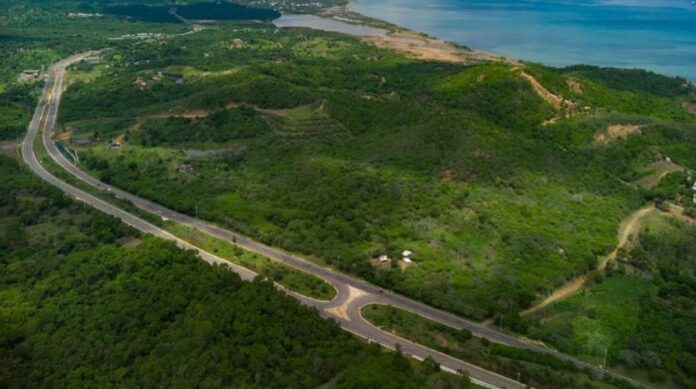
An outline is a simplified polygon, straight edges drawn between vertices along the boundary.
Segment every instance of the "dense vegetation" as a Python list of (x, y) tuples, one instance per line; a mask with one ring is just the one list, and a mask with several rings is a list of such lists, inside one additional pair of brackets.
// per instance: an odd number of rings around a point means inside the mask
[(696, 315), (694, 308), (696, 301), (696, 226), (658, 219), (641, 234), (635, 246), (623, 254), (619, 265), (611, 267), (606, 276), (594, 278), (594, 285), (584, 294), (558, 303), (539, 317), (540, 321), (533, 323), (528, 333), (553, 343), (563, 351), (586, 355), (599, 361), (608, 350), (607, 364), (644, 372), (647, 378), (657, 383), (667, 383), (675, 387), (696, 388), (696, 342)]
[[(65, 127), (78, 126), (80, 135), (96, 134), (94, 146), (82, 150), (83, 166), (116, 185), (190, 214), (199, 203), (199, 215), (272, 244), (311, 256), (430, 303), (477, 318), (514, 313), (565, 280), (596, 266), (597, 257), (612, 250), (619, 221), (640, 205), (647, 195), (625, 182), (640, 179), (649, 164), (667, 155), (687, 167), (696, 167), (692, 154), (694, 119), (680, 107), (685, 94), (613, 89), (585, 74), (610, 72), (597, 68), (554, 70), (529, 64), (529, 70), (554, 92), (565, 94), (591, 110), (542, 128), (541, 122), (555, 115), (553, 108), (537, 95), (516, 69), (506, 64), (457, 65), (414, 61), (340, 35), (304, 30), (278, 30), (263, 25), (219, 28), (172, 39), (172, 44), (123, 45), (104, 59), (111, 67), (89, 83), (74, 83), (66, 93), (60, 119)], [(641, 136), (599, 144), (594, 139), (614, 123), (644, 123)], [(370, 259), (385, 253), (395, 259), (404, 248), (416, 251), (416, 267), (378, 266)], [(121, 136), (128, 140), (121, 150), (103, 148), (103, 142)], [(580, 91), (567, 86), (570, 78), (583, 86)], [(637, 114), (647, 104), (650, 116)], [(190, 171), (182, 172), (180, 166), (191, 165)], [(121, 126), (105, 126), (124, 119)]]
[[(693, 339), (693, 264), (687, 232), (651, 231), (642, 237), (639, 248), (621, 255), (628, 263), (592, 280), (599, 284), (527, 322), (516, 313), (571, 277), (596, 267), (597, 258), (613, 249), (619, 221), (646, 202), (677, 203), (696, 216), (691, 199), (696, 156), (696, 118), (682, 107), (694, 98), (693, 85), (649, 72), (577, 66), (557, 70), (528, 63), (522, 66), (546, 88), (575, 102), (565, 118), (535, 92), (516, 66), (493, 62), (470, 66), (416, 61), (342, 35), (299, 29), (279, 29), (264, 23), (224, 23), (194, 34), (182, 24), (127, 22), (115, 15), (71, 17), (68, 12), (101, 12), (103, 2), (32, 2), (8, 0), (0, 10), (2, 67), (0, 71), (0, 139), (14, 139), (29, 117), (41, 82), (16, 82), (22, 69), (37, 69), (69, 54), (109, 46), (115, 48), (97, 64), (80, 63), (71, 72), (60, 119), (72, 140), (90, 140), (92, 144), (79, 148), (84, 168), (117, 185), (181, 211), (200, 216), (274, 245), (298, 252), (432, 304), (475, 318), (504, 316), (505, 326), (600, 364), (605, 349), (610, 364), (672, 387), (692, 387), (694, 346), (677, 338)], [(136, 293), (111, 283), (108, 291), (89, 289), (75, 274), (90, 275), (90, 281), (104, 273), (92, 259), (99, 253), (122, 279), (141, 283), (116, 263), (129, 263), (136, 276), (188, 278), (244, 299), (254, 292), (279, 305), (267, 284), (239, 285), (231, 274), (206, 267), (164, 243), (145, 239), (135, 248), (127, 247), (140, 239), (114, 221), (85, 211), (54, 195), (26, 190), (2, 192), (4, 217), (0, 237), (4, 260), (13, 261), (18, 289), (8, 292), (13, 321), (0, 346), (30, 359), (8, 359), (3, 366), (16, 366), (20, 376), (2, 369), (3, 380), (24, 383), (37, 365), (49, 372), (59, 362), (29, 346), (55, 347), (44, 319), (77, 320), (42, 310), (37, 301), (50, 297), (31, 288), (67, 281), (81, 286), (78, 298), (102, 305)], [(347, 353), (320, 378), (335, 378), (330, 384), (363, 387), (379, 382), (400, 386), (404, 378), (420, 386), (428, 373), (421, 370), (391, 377), (392, 366), (403, 367), (403, 359), (367, 351), (351, 342), (357, 353)], [(525, 375), (541, 382), (584, 382), (580, 372), (543, 370), (539, 365), (554, 361), (511, 362), (531, 357), (474, 340), (456, 351), (505, 369), (525, 368)], [(122, 384), (147, 385), (152, 375), (137, 375), (177, 353), (145, 356), (124, 372), (103, 363), (91, 377), (82, 371), (56, 379), (56, 385), (119, 375)], [(198, 289), (179, 291), (214, 320), (228, 321), (227, 312), (208, 312), (201, 300), (237, 309), (238, 305)], [(321, 294), (332, 292), (263, 262), (252, 262), (272, 278)], [(327, 4), (251, 0), (239, 3), (315, 10)], [(247, 368), (238, 366), (241, 383), (221, 373), (217, 382), (242, 385), (257, 380)], [(300, 379), (286, 376), (283, 361), (268, 362), (286, 385)], [(69, 296), (50, 300), (90, 318)], [(396, 260), (403, 249), (415, 250), (415, 265), (406, 266)], [(70, 350), (107, 349), (104, 344), (61, 344)], [(239, 345), (231, 334), (212, 334), (224, 344)], [(182, 271), (165, 275), (157, 267), (162, 262)], [(192, 314), (169, 299), (181, 320)], [(195, 375), (189, 367), (173, 372), (188, 380)], [(387, 253), (394, 260), (386, 266), (373, 259)], [(30, 245), (44, 256), (13, 250)], [(163, 339), (141, 338), (131, 342), (151, 345)], [(122, 148), (106, 148), (108, 140), (124, 143)], [(102, 364), (98, 353), (81, 359)], [(119, 331), (98, 320), (100, 331)], [(19, 266), (19, 257), (32, 259), (31, 266)], [(274, 383), (262, 368), (258, 379)], [(205, 269), (202, 280), (187, 274)], [(292, 307), (288, 315), (310, 315)], [(430, 374), (427, 383), (448, 378)], [(80, 217), (67, 219), (60, 207)], [(176, 350), (188, 347), (181, 335)], [(133, 318), (143, 308), (133, 302)], [(139, 263), (120, 261), (132, 255)], [(369, 362), (354, 365), (354, 356)], [(23, 188), (20, 180), (7, 185)], [(284, 334), (282, 326), (268, 329)]]
[(12, 87), (17, 89), (10, 90), (0, 93), (0, 140), (19, 139), (25, 128), (31, 114), (31, 102), (27, 88), (22, 88)]
[(223, 268), (212, 267), (169, 243), (139, 234), (116, 220), (73, 202), (20, 168), (16, 161), (0, 157), (0, 319), (0, 387), (164, 386), (257, 387), (307, 388), (327, 383), (329, 387), (364, 387), (415, 388), (459, 384), (458, 378), (436, 372), (426, 365), (412, 365), (404, 356), (362, 344), (345, 333), (334, 323), (322, 319), (314, 312), (279, 292), (268, 282), (242, 282), (237, 275)]
[(169, 5), (159, 6), (134, 4), (124, 5), (108, 6), (103, 8), (104, 13), (128, 17), (148, 22), (179, 23), (179, 19), (169, 11), (174, 10), (179, 15), (187, 19), (194, 20), (271, 20), (279, 17), (280, 13), (272, 9), (255, 8), (227, 2), (203, 2), (186, 5), (178, 6)]

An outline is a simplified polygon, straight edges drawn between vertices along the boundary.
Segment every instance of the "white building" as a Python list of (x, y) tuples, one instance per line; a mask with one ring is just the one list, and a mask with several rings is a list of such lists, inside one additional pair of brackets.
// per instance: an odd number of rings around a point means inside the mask
[(409, 264), (413, 263), (413, 261), (411, 257), (413, 254), (413, 252), (409, 250), (404, 250), (402, 253), (402, 259), (404, 263)]

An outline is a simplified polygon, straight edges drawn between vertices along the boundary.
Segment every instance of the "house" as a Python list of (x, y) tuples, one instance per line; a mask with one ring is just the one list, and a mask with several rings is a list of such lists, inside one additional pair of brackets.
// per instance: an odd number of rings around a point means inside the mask
[(404, 250), (402, 253), (402, 261), (407, 264), (409, 264), (413, 263), (413, 261), (411, 257), (413, 254), (413, 252), (409, 250)]
[(379, 262), (385, 262), (389, 261), (389, 257), (386, 255), (380, 255), (379, 258)]

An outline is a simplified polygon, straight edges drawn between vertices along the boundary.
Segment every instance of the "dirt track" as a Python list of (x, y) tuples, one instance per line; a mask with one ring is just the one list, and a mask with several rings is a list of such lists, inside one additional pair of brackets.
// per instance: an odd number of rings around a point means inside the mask
[[(618, 245), (612, 252), (602, 258), (598, 266), (598, 271), (604, 271), (609, 261), (615, 259), (618, 253), (619, 249), (625, 247), (629, 242), (633, 234), (641, 228), (643, 219), (657, 209), (652, 205), (640, 209), (632, 214), (620, 224), (618, 236)], [(538, 304), (522, 312), (522, 316), (529, 315), (538, 311), (557, 301), (570, 296), (579, 291), (585, 283), (588, 275), (585, 274), (570, 281), (561, 287), (557, 289), (545, 299)]]

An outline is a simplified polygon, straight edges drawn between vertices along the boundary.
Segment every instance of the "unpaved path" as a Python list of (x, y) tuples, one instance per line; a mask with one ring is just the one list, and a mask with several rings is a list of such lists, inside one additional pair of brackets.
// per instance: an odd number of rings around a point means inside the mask
[[(657, 209), (651, 205), (640, 209), (632, 214), (621, 223), (618, 235), (618, 245), (612, 252), (602, 258), (598, 267), (598, 271), (604, 271), (608, 263), (616, 258), (619, 250), (628, 244), (633, 234), (642, 227), (644, 218)], [(570, 296), (579, 291), (586, 282), (588, 275), (583, 274), (557, 289), (545, 299), (538, 304), (522, 312), (521, 315), (525, 316), (536, 312), (555, 302)]]
[(563, 108), (565, 104), (565, 99), (561, 96), (555, 94), (551, 92), (547, 89), (535, 78), (531, 75), (522, 70), (520, 75), (527, 80), (531, 85), (536, 93), (544, 100), (551, 104), (555, 109), (559, 110)]

